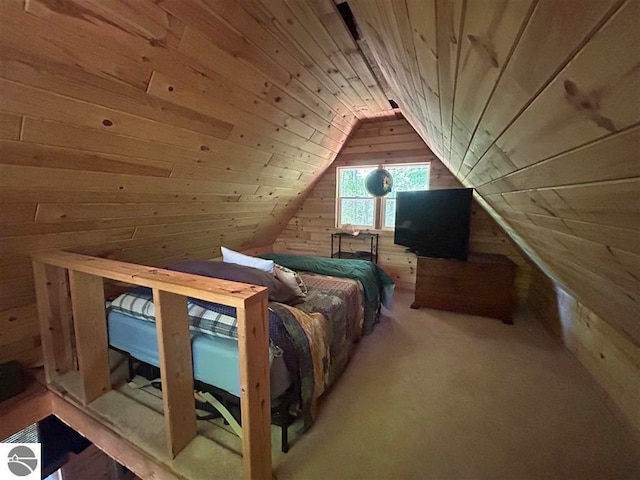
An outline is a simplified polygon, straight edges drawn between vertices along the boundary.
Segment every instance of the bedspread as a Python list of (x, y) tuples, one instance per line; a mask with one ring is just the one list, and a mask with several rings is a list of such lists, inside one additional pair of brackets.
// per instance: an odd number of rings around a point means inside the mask
[(361, 336), (364, 317), (363, 302), (363, 292), (361, 284), (356, 280), (345, 278), (339, 278), (308, 273), (300, 274), (308, 289), (308, 295), (303, 303), (296, 305), (297, 309), (310, 313), (316, 312), (322, 314), (328, 323), (329, 361), (329, 385), (333, 384), (346, 366), (353, 343), (359, 340)]
[(365, 312), (363, 328), (363, 333), (367, 334), (371, 332), (379, 319), (377, 314), (380, 304), (390, 309), (394, 286), (393, 281), (384, 270), (372, 262), (364, 260), (353, 260), (286, 254), (269, 253), (260, 256), (263, 258), (272, 260), (279, 264), (300, 272), (310, 272), (342, 278), (352, 278), (361, 282), (364, 290), (364, 300)]

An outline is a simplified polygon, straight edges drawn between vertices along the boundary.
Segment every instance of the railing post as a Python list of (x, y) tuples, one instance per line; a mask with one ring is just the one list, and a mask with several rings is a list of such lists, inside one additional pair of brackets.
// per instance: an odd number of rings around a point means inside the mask
[(58, 376), (66, 373), (75, 369), (75, 364), (72, 349), (72, 315), (68, 289), (68, 283), (66, 269), (52, 266), (33, 260), (33, 266), (37, 306), (40, 323), (40, 330), (46, 379), (49, 384)]
[[(33, 264), (48, 383), (74, 369), (72, 333), (75, 329), (76, 355), (83, 389), (75, 395), (85, 406), (111, 389), (104, 287), (104, 278), (152, 288), (156, 308), (159, 360), (163, 385), (163, 398), (168, 454), (174, 458), (197, 436), (192, 359), (186, 297), (191, 296), (236, 307), (238, 322), (238, 353), (241, 391), (240, 395), (242, 415), (243, 474), (246, 479), (271, 479), (271, 411), (267, 288), (205, 278), (187, 274), (64, 252), (44, 252), (35, 257)], [(70, 288), (71, 305), (67, 293)]]
[(86, 405), (111, 389), (110, 368), (109, 364), (107, 326), (105, 311), (105, 304), (103, 278), (98, 276), (70, 270), (69, 274), (76, 345), (80, 375), (83, 383), (83, 394), (82, 403)]
[(238, 340), (240, 371), (243, 459), (244, 479), (268, 479), (272, 478), (271, 463), (271, 432), (270, 428), (271, 412), (269, 355), (269, 338), (266, 289), (247, 300), (244, 308), (237, 307), (238, 329)]
[(186, 297), (157, 289), (153, 289), (160, 368), (163, 388), (162, 396), (163, 400), (168, 450), (170, 458), (174, 458), (197, 435), (194, 393), (193, 371)]

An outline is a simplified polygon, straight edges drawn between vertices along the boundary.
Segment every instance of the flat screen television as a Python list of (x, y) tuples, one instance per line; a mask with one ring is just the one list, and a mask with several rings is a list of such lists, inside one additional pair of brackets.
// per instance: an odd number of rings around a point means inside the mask
[(411, 251), (421, 256), (467, 260), (470, 228), (471, 208), (473, 188), (451, 189), (405, 192), (398, 192), (396, 198), (396, 217), (394, 243), (399, 245), (406, 246)]

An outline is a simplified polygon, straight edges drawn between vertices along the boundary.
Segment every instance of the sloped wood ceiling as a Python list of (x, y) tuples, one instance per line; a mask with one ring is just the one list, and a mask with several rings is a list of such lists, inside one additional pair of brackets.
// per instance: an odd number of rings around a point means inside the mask
[(387, 111), (391, 107), (330, 0), (289, 2), (166, 0), (1, 0), (0, 5), (0, 202), (0, 362), (14, 357), (28, 362), (40, 356), (29, 253), (41, 249), (62, 248), (152, 265), (163, 265), (188, 256), (206, 258), (218, 255), (220, 244), (239, 249), (271, 244), (297, 208), (299, 198), (336, 155), (357, 120)]
[(405, 116), (431, 148), (465, 185), (475, 187), (485, 204), (538, 263), (594, 311), (635, 344), (640, 345), (640, 64), (640, 2), (605, 0), (398, 0), (349, 0), (356, 19)]
[[(402, 164), (418, 162), (429, 163), (429, 189), (461, 188), (461, 184), (439, 160), (404, 118), (378, 118), (361, 122), (334, 161), (332, 167)], [(331, 234), (336, 231), (336, 204), (337, 168), (329, 168), (322, 176), (274, 243), (274, 251), (323, 256), (329, 256), (331, 249)], [(507, 256), (519, 266), (516, 281), (516, 290), (523, 304), (528, 299), (530, 268), (522, 255), (492, 218), (477, 203), (473, 201), (470, 231), (469, 249), (471, 253), (498, 254)], [(394, 245), (394, 231), (382, 229), (379, 233), (379, 252), (378, 263), (393, 279), (397, 288), (415, 291), (417, 256), (413, 253), (408, 253), (406, 247)], [(352, 240), (342, 239), (343, 250), (351, 252), (366, 249), (368, 241), (357, 237)]]

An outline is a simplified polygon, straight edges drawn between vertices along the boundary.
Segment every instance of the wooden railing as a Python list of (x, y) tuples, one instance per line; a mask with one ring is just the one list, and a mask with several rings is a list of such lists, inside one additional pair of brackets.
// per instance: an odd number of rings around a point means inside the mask
[(111, 383), (108, 353), (107, 323), (105, 315), (104, 279), (151, 288), (155, 305), (160, 369), (163, 388), (163, 400), (166, 440), (169, 458), (174, 458), (197, 436), (194, 398), (192, 360), (186, 298), (191, 297), (235, 307), (237, 311), (240, 373), (243, 462), (243, 478), (271, 478), (270, 407), (267, 294), (266, 288), (110, 260), (58, 251), (38, 254), (32, 258), (47, 381), (53, 389), (57, 378), (77, 369), (82, 383), (80, 402), (86, 406), (111, 389)]

